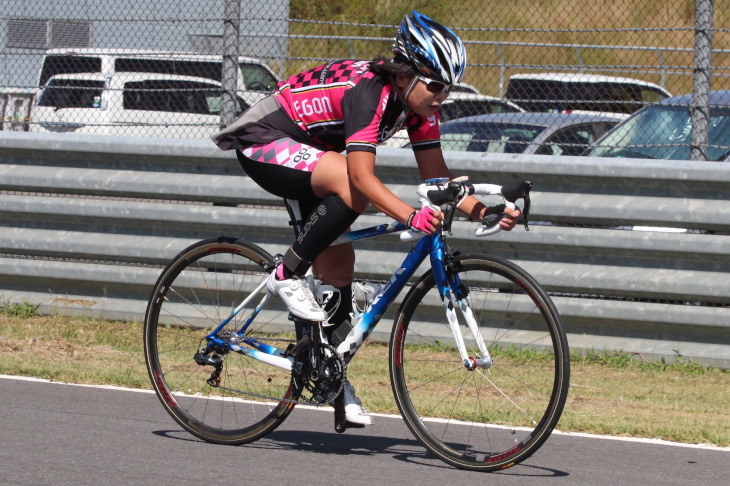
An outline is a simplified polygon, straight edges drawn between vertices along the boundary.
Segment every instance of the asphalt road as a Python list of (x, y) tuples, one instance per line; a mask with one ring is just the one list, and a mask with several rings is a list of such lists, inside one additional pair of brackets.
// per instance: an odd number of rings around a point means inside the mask
[(0, 376), (0, 484), (25, 485), (223, 485), (227, 484), (316, 485), (346, 485), (413, 484), (421, 486), (482, 484), (493, 485), (588, 485), (593, 484), (727, 486), (730, 473), (730, 448), (715, 449), (554, 433), (541, 450), (520, 465), (498, 473), (477, 473), (457, 470), (432, 457), (415, 440), (399, 417), (376, 416), (374, 426), (338, 434), (333, 431), (333, 414), (328, 411), (297, 408), (279, 429), (256, 443), (238, 447), (213, 445), (200, 441), (178, 427), (151, 392), (68, 385)]

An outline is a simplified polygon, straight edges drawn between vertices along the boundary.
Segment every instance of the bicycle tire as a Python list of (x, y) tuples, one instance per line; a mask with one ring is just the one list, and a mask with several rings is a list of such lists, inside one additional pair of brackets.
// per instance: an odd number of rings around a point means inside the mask
[[(532, 455), (548, 438), (560, 418), (568, 392), (570, 368), (568, 344), (556, 307), (538, 282), (520, 267), (504, 259), (485, 255), (466, 255), (456, 257), (449, 276), (457, 274), (463, 286), (468, 287), (468, 300), (493, 361), (490, 369), (468, 371), (457, 350), (449, 341), (454, 342), (435, 283), (433, 272), (429, 270), (409, 291), (396, 315), (390, 341), (389, 358), (390, 376), (395, 399), (406, 424), (419, 441), (438, 458), (460, 469), (479, 471), (495, 471), (515, 465)], [(478, 350), (469, 330), (462, 324), (462, 332), (470, 357), (478, 356)]]
[[(268, 434), (281, 424), (292, 410), (299, 393), (291, 384), (291, 373), (235, 352), (224, 353), (220, 387), (214, 387), (206, 383), (215, 367), (196, 364), (193, 358), (196, 351), (205, 344), (205, 337), (267, 276), (263, 267), (272, 259), (268, 253), (255, 245), (232, 238), (221, 237), (195, 243), (178, 254), (162, 272), (150, 297), (144, 324), (144, 346), (147, 369), (155, 391), (163, 406), (176, 422), (195, 436), (212, 443), (236, 445), (254, 441)], [(263, 340), (288, 327), (293, 330), (286, 309), (277, 301), (269, 302), (281, 306), (256, 317), (264, 323), (252, 331)], [(237, 326), (250, 315), (249, 309), (244, 309), (227, 325), (226, 329)], [(253, 299), (251, 306), (257, 305), (260, 299)]]

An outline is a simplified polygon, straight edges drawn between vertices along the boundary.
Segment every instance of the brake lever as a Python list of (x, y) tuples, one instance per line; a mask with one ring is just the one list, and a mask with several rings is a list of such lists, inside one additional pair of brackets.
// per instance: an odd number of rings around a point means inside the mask
[(533, 186), (533, 182), (527, 179), (523, 179), (519, 183), (509, 187), (503, 187), (502, 194), (506, 200), (513, 204), (515, 203), (517, 199), (524, 199), (524, 209), (522, 210), (523, 222), (526, 231), (529, 231), (529, 215), (531, 207), (530, 192)]
[(485, 211), (484, 216), (482, 221), (482, 225), (490, 227), (498, 223), (505, 217), (508, 215), (505, 213), (506, 205), (504, 204), (489, 206)]

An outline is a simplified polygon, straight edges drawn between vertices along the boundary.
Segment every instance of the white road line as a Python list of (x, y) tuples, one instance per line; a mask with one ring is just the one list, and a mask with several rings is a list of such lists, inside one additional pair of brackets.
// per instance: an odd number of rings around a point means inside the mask
[[(708, 450), (730, 452), (730, 447), (722, 447), (710, 444), (695, 444), (679, 443), (658, 439), (612, 436), (599, 435), (576, 432), (565, 432), (558, 430), (554, 430), (553, 434), (566, 436), (619, 441), (640, 443)], [(139, 389), (108, 385), (78, 384), (62, 382), (39, 378), (7, 375), (0, 374), (0, 379), (27, 381), (64, 385), (133, 392), (154, 394), (154, 390), (148, 389)], [(297, 407), (309, 410), (318, 410), (333, 413), (332, 407), (318, 407), (303, 405)], [(370, 414), (379, 417), (401, 419), (400, 415), (380, 414)]]

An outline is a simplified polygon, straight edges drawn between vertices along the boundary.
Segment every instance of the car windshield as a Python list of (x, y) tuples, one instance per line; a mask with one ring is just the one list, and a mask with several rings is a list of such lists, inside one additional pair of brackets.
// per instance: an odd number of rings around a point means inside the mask
[[(691, 122), (691, 114), (688, 106), (653, 105), (647, 108), (620, 125), (587, 154), (591, 156), (690, 160)], [(728, 153), (730, 145), (730, 108), (712, 108), (711, 113), (708, 158), (712, 160), (720, 160)]]
[(52, 79), (44, 90), (38, 101), (38, 106), (46, 106), (60, 108), (99, 108), (100, 106), (102, 91), (104, 87), (104, 81), (69, 79), (65, 80), (61, 79)]
[[(219, 115), (221, 110), (221, 91), (218, 86), (200, 82), (169, 80), (147, 80), (124, 83), (123, 105), (126, 110), (138, 110), (189, 113), (212, 115)], [(240, 113), (248, 107), (239, 96), (236, 113)]]
[(547, 127), (507, 123), (491, 123), (465, 122), (463, 123), (447, 124), (441, 127), (441, 145), (444, 150), (469, 151), (500, 153), (522, 153), (532, 141)]
[(43, 87), (48, 80), (53, 76), (59, 74), (86, 73), (97, 73), (101, 72), (102, 61), (100, 57), (94, 56), (56, 55), (47, 56), (43, 64), (39, 82), (39, 86)]
[(277, 80), (271, 74), (271, 73), (262, 66), (254, 64), (241, 63), (240, 66), (240, 72), (247, 90), (270, 92), (274, 91), (277, 86)]
[(439, 111), (439, 118), (442, 123), (453, 119), (483, 114), (501, 113), (518, 112), (519, 110), (515, 107), (498, 100), (459, 99), (447, 100), (441, 107)]
[(589, 111), (623, 113), (631, 114), (649, 103), (656, 102), (668, 96), (657, 88), (640, 84), (612, 81), (585, 82), (574, 80), (524, 79), (514, 78), (509, 81), (505, 97), (517, 104), (522, 108), (532, 112)]

